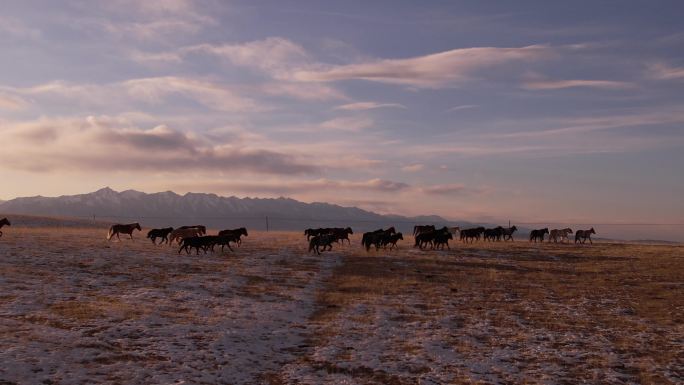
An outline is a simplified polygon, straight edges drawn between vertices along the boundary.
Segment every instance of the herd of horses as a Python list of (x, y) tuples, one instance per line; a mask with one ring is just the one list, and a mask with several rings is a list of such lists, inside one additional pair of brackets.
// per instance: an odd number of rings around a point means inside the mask
[[(499, 226), (492, 228), (479, 227), (464, 229), (457, 227), (443, 227), (438, 229), (433, 225), (415, 225), (413, 231), (415, 241), (414, 246), (421, 249), (442, 250), (446, 247), (450, 251), (449, 240), (453, 240), (456, 234), (462, 243), (471, 243), (481, 240), (492, 242), (507, 241), (514, 241), (513, 234), (518, 230), (516, 226), (506, 228)], [(333, 244), (345, 240), (349, 241), (348, 235), (353, 233), (351, 227), (345, 228), (329, 228), (307, 229), (304, 233), (309, 243), (308, 251), (318, 254), (322, 251), (331, 250)], [(382, 248), (391, 250), (397, 246), (397, 242), (404, 239), (402, 232), (396, 232), (394, 227), (364, 233), (361, 240), (361, 245), (368, 251), (374, 246), (376, 251)], [(549, 234), (548, 242), (569, 243), (569, 235), (574, 232), (569, 228), (550, 230), (545, 228), (532, 230), (528, 241), (536, 243), (544, 241), (545, 235)], [(584, 243), (588, 240), (592, 244), (591, 235), (596, 233), (593, 227), (588, 230), (578, 230), (575, 234), (575, 243)]]
[[(207, 235), (206, 225), (192, 225), (175, 228), (171, 227), (151, 229), (146, 236), (155, 245), (178, 243), (179, 248), (178, 253), (184, 250), (188, 255), (194, 249), (198, 255), (201, 249), (205, 254), (209, 251), (214, 252), (216, 246), (221, 246), (221, 252), (226, 247), (232, 251), (231, 242), (240, 247), (242, 241), (241, 236), (249, 236), (246, 228), (220, 230), (217, 235)], [(414, 246), (423, 249), (441, 250), (445, 247), (450, 250), (449, 242), (457, 235), (462, 243), (471, 243), (481, 240), (492, 242), (513, 241), (513, 234), (518, 230), (516, 226), (505, 227), (499, 226), (492, 228), (478, 227), (463, 229), (456, 227), (443, 227), (438, 229), (433, 225), (416, 225), (413, 230)], [(309, 243), (308, 251), (318, 254), (332, 250), (333, 244), (347, 243), (351, 244), (349, 237), (354, 232), (350, 226), (345, 228), (310, 228), (303, 231)], [(360, 244), (369, 252), (372, 246), (377, 250), (397, 247), (397, 242), (404, 239), (403, 234), (392, 227), (364, 233)], [(546, 234), (550, 235), (547, 242), (562, 243), (569, 243), (573, 230), (569, 228), (551, 230), (544, 228), (530, 231), (529, 242), (544, 242)], [(116, 236), (119, 241), (121, 234), (127, 235), (132, 239), (134, 230), (143, 231), (139, 223), (111, 225), (107, 234), (107, 241)], [(587, 240), (592, 244), (591, 235), (596, 233), (593, 227), (587, 230), (576, 230), (574, 242), (584, 244)], [(0, 220), (0, 228), (12, 225), (6, 217)], [(0, 230), (0, 237), (4, 234)]]
[[(221, 246), (222, 253), (226, 246), (230, 251), (234, 251), (229, 243), (234, 243), (239, 247), (242, 242), (241, 236), (248, 236), (247, 229), (243, 227), (235, 229), (228, 229), (219, 231), (217, 235), (207, 235), (207, 230), (205, 225), (192, 225), (190, 226), (182, 226), (175, 229), (171, 227), (150, 229), (147, 234), (147, 238), (155, 245), (160, 245), (165, 243), (169, 245), (176, 243), (179, 247), (178, 253), (185, 251), (188, 255), (194, 248), (198, 256), (201, 249), (205, 254), (209, 251), (214, 252), (216, 246)], [(110, 227), (107, 237), (108, 241), (112, 239), (114, 235), (120, 240), (119, 234), (126, 234), (132, 239), (132, 235), (135, 230), (142, 231), (139, 223), (131, 223), (129, 224), (116, 224)]]

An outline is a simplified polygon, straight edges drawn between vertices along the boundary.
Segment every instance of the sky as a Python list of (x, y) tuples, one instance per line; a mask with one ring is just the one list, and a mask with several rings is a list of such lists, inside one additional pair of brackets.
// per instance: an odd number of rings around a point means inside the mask
[(2, 145), (0, 200), (18, 196), (78, 194), (108, 186), (117, 190), (208, 192), (229, 196), (290, 197), (307, 202), (322, 201), (400, 215), (438, 214), (447, 218), (480, 221), (527, 221), (637, 223), (681, 223), (684, 218), (684, 4), (680, 1), (360, 1), (76, 0), (4, 0), (0, 17), (0, 138)]

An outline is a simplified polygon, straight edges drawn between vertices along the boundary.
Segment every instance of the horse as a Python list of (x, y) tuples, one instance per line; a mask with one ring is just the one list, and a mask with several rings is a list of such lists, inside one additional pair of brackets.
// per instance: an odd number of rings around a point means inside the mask
[(449, 227), (448, 230), (451, 234), (455, 236), (456, 235), (461, 231), (460, 227), (456, 226), (452, 227)]
[(484, 234), (483, 232), (483, 237), (485, 241), (500, 241), (503, 234), (503, 227), (499, 226), (496, 227), (491, 229), (485, 229)]
[(230, 229), (219, 231), (218, 235), (221, 236), (228, 236), (228, 235), (236, 237), (237, 241), (235, 242), (239, 247), (241, 244), (241, 235), (248, 236), (248, 233), (246, 228), (245, 227), (241, 227), (241, 228), (234, 229), (230, 230)]
[(172, 231), (169, 236), (169, 240), (168, 242), (170, 246), (176, 240), (180, 245), (180, 241), (184, 238), (188, 238), (196, 236), (202, 236), (202, 229), (197, 227), (187, 227), (183, 229), (179, 228)]
[(366, 252), (370, 250), (371, 245), (375, 245), (377, 251), (381, 245), (382, 247), (382, 242), (385, 237), (389, 235), (396, 234), (396, 231), (394, 227), (391, 227), (386, 230), (380, 229), (370, 232), (365, 232), (362, 237), (361, 244), (366, 248)]
[(548, 228), (543, 228), (545, 229), (536, 229), (531, 231), (530, 233), (529, 240), (531, 243), (533, 240), (536, 244), (538, 238), (540, 242), (544, 242), (544, 236), (545, 234), (549, 234), (549, 232)]
[[(181, 239), (179, 243), (180, 247), (178, 253), (179, 255), (183, 249), (186, 251), (186, 254), (190, 254), (191, 251), (194, 247), (196, 250), (196, 254), (199, 255), (199, 251), (201, 248), (206, 255), (207, 249), (211, 246), (215, 236), (192, 236), (190, 237), (186, 237)], [(190, 230), (188, 227), (182, 230)]]
[(167, 228), (155, 229), (150, 230), (147, 234), (147, 239), (151, 239), (152, 243), (156, 245), (156, 238), (162, 238), (159, 244), (166, 243), (164, 242), (168, 243), (168, 235), (174, 230), (171, 226)]
[(451, 239), (453, 239), (453, 235), (449, 232), (445, 232), (437, 232), (434, 239), (433, 247), (435, 250), (439, 250), (441, 245), (441, 248), (443, 251), (444, 245), (446, 245), (448, 250), (450, 250), (450, 248), (448, 242)]
[(578, 230), (575, 234), (575, 243), (580, 242), (580, 240), (583, 245), (585, 243), (587, 239), (590, 241), (590, 244), (594, 244), (593, 243), (591, 239), (591, 234), (596, 234), (596, 233), (593, 227), (591, 229), (587, 230)]
[(223, 252), (226, 245), (230, 251), (234, 251), (233, 250), (230, 245), (230, 241), (234, 243), (239, 244), (240, 237), (233, 234), (228, 234), (226, 235), (220, 235), (216, 236), (215, 241), (211, 245), (212, 253), (214, 250), (214, 246), (221, 245), (221, 251)]
[(415, 225), (414, 228), (413, 233), (414, 237), (422, 233), (430, 231), (433, 231), (437, 228), (433, 225)]
[(470, 239), (471, 243), (475, 241), (475, 240), (479, 240), (481, 235), (484, 233), (485, 229), (484, 227), (476, 227), (478, 228), (473, 228), (461, 230), (460, 237), (461, 241), (465, 243), (467, 243)]
[[(11, 225), (10, 221), (6, 218), (2, 218), (4, 219), (0, 220), (0, 228), (1, 228), (6, 225), (8, 226), (12, 226)], [(0, 236), (1, 238), (3, 234), (1, 230), (0, 232)]]
[(395, 234), (389, 234), (382, 239), (381, 242), (383, 248), (386, 248), (387, 245), (390, 245), (390, 249), (391, 251), (394, 247), (398, 248), (397, 244), (398, 240), (404, 240), (403, 235), (400, 231)]
[(206, 230), (206, 226), (202, 225), (194, 225), (190, 226), (182, 226), (177, 229), (181, 230), (192, 229), (197, 229), (201, 232), (198, 233), (201, 235), (206, 235), (207, 231)]
[(510, 241), (514, 241), (513, 237), (513, 233), (518, 230), (517, 229), (517, 228), (514, 224), (514, 226), (507, 228), (509, 229), (504, 228), (502, 231), (503, 240), (505, 241), (510, 240)]
[(332, 250), (332, 243), (334, 239), (332, 235), (319, 235), (317, 236), (313, 236), (309, 241), (309, 245), (308, 252), (314, 251), (319, 256), (321, 252), (320, 248), (322, 247), (324, 252), (328, 247), (328, 250)]
[(335, 228), (329, 229), (329, 234), (331, 235), (335, 238), (335, 242), (338, 243), (341, 241), (347, 240), (350, 245), (350, 242), (349, 235), (354, 233), (350, 226), (346, 228)]
[(549, 237), (549, 241), (550, 243), (552, 239), (554, 243), (556, 243), (560, 240), (561, 243), (568, 240), (568, 235), (573, 233), (573, 230), (569, 228), (565, 228), (563, 229), (554, 229), (550, 231)]
[(120, 240), (119, 234), (128, 234), (130, 237), (130, 239), (133, 239), (132, 234), (135, 229), (141, 231), (141, 227), (139, 223), (132, 223), (130, 224), (116, 224), (110, 227), (109, 232), (108, 230), (107, 240), (111, 240), (111, 239), (115, 234), (118, 240)]
[(422, 249), (429, 244), (430, 244), (432, 250), (435, 246), (435, 242), (438, 238), (442, 238), (448, 234), (453, 240), (453, 236), (447, 227), (443, 227), (442, 229), (425, 232), (421, 233), (416, 236), (415, 239), (414, 247), (418, 247)]

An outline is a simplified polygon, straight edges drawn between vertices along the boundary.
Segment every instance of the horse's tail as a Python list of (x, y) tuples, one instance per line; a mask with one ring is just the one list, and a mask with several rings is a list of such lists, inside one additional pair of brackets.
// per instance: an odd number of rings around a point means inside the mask
[(108, 232), (106, 239), (108, 240), (112, 239), (111, 238), (114, 234), (114, 226), (111, 226)]

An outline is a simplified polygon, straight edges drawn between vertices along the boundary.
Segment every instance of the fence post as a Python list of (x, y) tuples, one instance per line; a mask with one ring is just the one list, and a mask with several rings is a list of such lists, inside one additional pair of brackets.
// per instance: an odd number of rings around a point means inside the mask
[(269, 232), (269, 217), (267, 216), (265, 217), (266, 223), (266, 232)]

